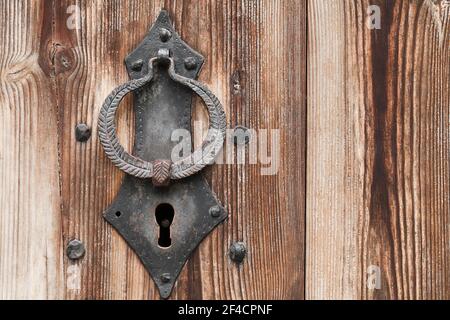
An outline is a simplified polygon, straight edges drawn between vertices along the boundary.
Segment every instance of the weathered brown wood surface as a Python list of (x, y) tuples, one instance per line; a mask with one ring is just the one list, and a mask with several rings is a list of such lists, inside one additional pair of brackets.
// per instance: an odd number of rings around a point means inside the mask
[[(102, 211), (111, 203), (124, 177), (105, 156), (97, 138), (96, 121), (102, 101), (115, 86), (128, 80), (123, 60), (144, 36), (162, 8), (167, 8), (181, 37), (206, 58), (199, 78), (215, 92), (226, 109), (229, 128), (240, 124), (255, 129), (281, 129), (280, 168), (277, 175), (261, 175), (262, 165), (214, 165), (205, 171), (212, 188), (230, 212), (230, 218), (207, 237), (184, 268), (171, 298), (180, 299), (239, 299), (243, 298), (308, 299), (450, 298), (450, 210), (449, 206), (450, 12), (449, 1), (415, 0), (332, 0), (152, 1), (142, 0), (108, 1), (0, 1), (0, 125), (0, 298), (79, 299), (158, 299), (156, 288), (135, 254), (113, 228), (102, 218)], [(131, 98), (121, 105), (118, 118), (120, 140), (130, 151), (134, 136)], [(246, 242), (249, 255), (239, 268), (227, 258), (229, 245), (237, 240)], [(68, 261), (64, 251), (68, 240), (78, 238), (86, 244), (86, 256), (77, 262)], [(93, 126), (93, 137), (86, 143), (75, 142), (74, 127), (80, 121)], [(381, 30), (366, 27), (368, 5), (378, 5), (381, 10)], [(197, 102), (193, 119), (207, 122), (202, 106)], [(381, 281), (378, 289), (369, 286), (378, 269)]]
[[(161, 8), (167, 8), (182, 38), (207, 58), (199, 78), (216, 93), (226, 109), (229, 127), (240, 124), (253, 128), (282, 129), (281, 167), (277, 176), (261, 176), (259, 166), (218, 165), (206, 171), (213, 188), (230, 213), (229, 220), (214, 231), (200, 246), (183, 270), (172, 298), (210, 299), (271, 298), (302, 299), (304, 294), (304, 160), (306, 49), (306, 5), (293, 1), (88, 1), (2, 2), (1, 7), (5, 23), (0, 27), (2, 39), (1, 65), (2, 95), (2, 155), (1, 286), (2, 298), (146, 299), (159, 297), (151, 280), (137, 257), (120, 236), (102, 219), (102, 212), (116, 195), (123, 176), (105, 156), (96, 136), (96, 119), (103, 100), (114, 87), (128, 79), (122, 59), (142, 40)], [(130, 100), (121, 107), (118, 123), (121, 142), (130, 149), (133, 137), (133, 115)], [(69, 262), (63, 251), (68, 241), (76, 237), (86, 244), (86, 256), (78, 262)], [(231, 242), (245, 241), (249, 250), (245, 263), (238, 267), (227, 256)], [(82, 121), (94, 127), (92, 138), (86, 143), (75, 142), (74, 127)], [(73, 4), (78, 5), (81, 16), (79, 28), (68, 28), (68, 19), (73, 17)], [(202, 108), (196, 107), (195, 120), (205, 120)]]
[(60, 185), (58, 150), (58, 109), (55, 92), (49, 75), (39, 67), (41, 40), (40, 36), (41, 29), (50, 26), (44, 17), (44, 8), (32, 1), (0, 1), (0, 8), (0, 86), (0, 180), (0, 298), (59, 298), (64, 290), (62, 267), (63, 263), (61, 234)]
[[(308, 58), (307, 183), (306, 298), (423, 299), (450, 299), (449, 133), (450, 84), (450, 9), (446, 1), (328, 1), (312, 0), (308, 2)], [(378, 5), (381, 10), (381, 29), (370, 29), (365, 26), (368, 5)], [(368, 281), (378, 267), (381, 281), (379, 288), (368, 289)]]

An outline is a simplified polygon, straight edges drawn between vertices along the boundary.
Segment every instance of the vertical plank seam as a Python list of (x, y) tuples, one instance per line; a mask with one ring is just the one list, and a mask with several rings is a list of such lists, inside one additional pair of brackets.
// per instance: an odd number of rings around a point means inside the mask
[(304, 70), (305, 74), (303, 78), (305, 82), (305, 91), (303, 100), (304, 114), (304, 139), (303, 137), (304, 145), (304, 153), (302, 156), (304, 163), (304, 191), (304, 204), (303, 208), (304, 210), (303, 214), (304, 214), (303, 228), (304, 232), (303, 237), (304, 241), (303, 246), (303, 299), (307, 300), (306, 284), (307, 278), (307, 210), (308, 174), (307, 175), (308, 163), (307, 153), (308, 151), (308, 110), (309, 106), (308, 87), (308, 73), (309, 69), (308, 66), (309, 38), (309, 0), (305, 2), (305, 13), (304, 11), (305, 19), (305, 39), (304, 43), (306, 48), (304, 49), (305, 55)]

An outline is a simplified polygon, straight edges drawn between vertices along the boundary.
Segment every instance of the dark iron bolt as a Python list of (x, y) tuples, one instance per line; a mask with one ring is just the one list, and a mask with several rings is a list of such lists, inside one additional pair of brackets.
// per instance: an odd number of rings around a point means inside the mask
[(191, 70), (195, 69), (197, 67), (197, 63), (196, 59), (192, 57), (189, 57), (185, 59), (184, 64), (186, 69)]
[(242, 242), (235, 242), (230, 246), (229, 255), (231, 259), (231, 260), (239, 264), (242, 263), (246, 255), (247, 251), (245, 244)]
[(209, 210), (210, 215), (215, 218), (219, 217), (221, 214), (221, 210), (219, 206), (212, 206)]
[(83, 243), (79, 240), (77, 239), (72, 239), (68, 244), (66, 249), (66, 253), (69, 259), (74, 260), (76, 260), (82, 258), (85, 254), (85, 247)]
[(138, 60), (132, 63), (131, 68), (134, 71), (138, 72), (142, 70), (143, 62), (143, 60), (141, 59)]
[(160, 31), (160, 35), (159, 33), (160, 39), (162, 42), (166, 42), (170, 39), (172, 35), (170, 31), (164, 28), (161, 28)]
[(89, 139), (91, 135), (91, 131), (89, 126), (83, 123), (81, 123), (77, 125), (75, 129), (75, 134), (76, 140), (80, 142), (84, 142), (88, 140)]

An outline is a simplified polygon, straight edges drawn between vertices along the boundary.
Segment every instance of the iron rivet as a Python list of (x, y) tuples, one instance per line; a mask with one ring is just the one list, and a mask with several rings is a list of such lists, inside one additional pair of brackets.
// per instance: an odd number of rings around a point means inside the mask
[(89, 126), (83, 123), (79, 124), (78, 124), (75, 129), (75, 136), (76, 140), (80, 142), (84, 142), (88, 140), (89, 139), (91, 135), (91, 131)]
[(235, 242), (230, 246), (229, 255), (232, 261), (233, 261), (239, 264), (243, 261), (245, 257), (247, 252), (245, 244), (242, 242)]
[(193, 57), (189, 57), (185, 59), (184, 64), (186, 69), (191, 70), (195, 69), (197, 66), (197, 62), (195, 58)]
[(249, 129), (243, 126), (239, 126), (241, 125), (234, 127), (233, 140), (235, 145), (237, 145), (248, 144), (250, 140), (251, 137)]
[(165, 283), (166, 283), (170, 282), (171, 278), (170, 274), (168, 273), (163, 273), (161, 276), (161, 281)]
[(212, 206), (209, 210), (210, 215), (215, 218), (219, 217), (221, 215), (221, 211), (220, 207), (216, 205), (217, 206)]
[(72, 239), (68, 244), (66, 249), (66, 253), (69, 259), (74, 260), (76, 260), (82, 258), (85, 254), (85, 247), (83, 243), (79, 240), (77, 239)]
[(159, 33), (160, 39), (162, 42), (166, 42), (170, 39), (172, 35), (170, 31), (165, 28), (161, 28)]
[(132, 63), (131, 68), (134, 71), (138, 72), (142, 70), (143, 62), (143, 60), (141, 59), (138, 60)]

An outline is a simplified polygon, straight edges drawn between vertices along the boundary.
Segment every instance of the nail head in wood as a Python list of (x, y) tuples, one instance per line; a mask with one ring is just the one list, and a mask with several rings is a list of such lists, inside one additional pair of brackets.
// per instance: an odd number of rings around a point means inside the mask
[(242, 242), (235, 242), (230, 246), (229, 255), (232, 261), (239, 264), (242, 263), (246, 255), (247, 251), (245, 244)]
[(81, 123), (77, 125), (75, 129), (75, 136), (77, 141), (81, 142), (85, 142), (89, 139), (91, 135), (91, 131), (90, 127), (87, 124)]
[(73, 260), (77, 260), (82, 258), (85, 254), (85, 247), (83, 243), (79, 240), (77, 239), (72, 239), (68, 244), (66, 249), (66, 253), (69, 259)]

